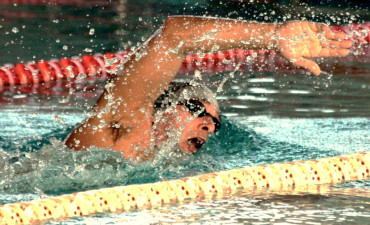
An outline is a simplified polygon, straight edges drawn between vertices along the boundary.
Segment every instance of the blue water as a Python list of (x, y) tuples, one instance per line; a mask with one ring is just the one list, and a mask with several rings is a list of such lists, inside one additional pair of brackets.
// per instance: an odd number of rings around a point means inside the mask
[[(153, 161), (138, 163), (128, 161), (118, 153), (110, 150), (94, 148), (87, 152), (72, 152), (63, 145), (63, 141), (68, 134), (87, 114), (102, 91), (104, 81), (88, 84), (82, 84), (73, 88), (59, 87), (60, 94), (23, 93), (20, 88), (0, 88), (0, 204), (26, 200), (55, 195), (112, 186), (152, 182), (253, 165), (327, 157), (370, 150), (370, 69), (368, 56), (362, 56), (346, 62), (334, 60), (326, 69), (329, 74), (316, 77), (300, 72), (246, 72), (205, 74), (197, 80), (216, 92), (222, 82), (227, 79), (217, 96), (222, 110), (222, 128), (194, 157), (171, 153), (160, 154)], [(218, 5), (213, 2), (188, 2), (156, 1), (141, 3), (124, 1), (119, 4), (100, 6), (49, 6), (0, 5), (3, 12), (0, 16), (4, 22), (0, 28), (7, 35), (0, 42), (5, 55), (0, 59), (2, 63), (85, 54), (92, 52), (117, 51), (137, 44), (150, 35), (167, 14), (189, 14), (201, 15), (207, 11), (211, 15), (226, 15), (231, 12), (230, 16), (264, 20), (265, 13), (275, 11), (275, 16), (267, 20), (282, 20), (284, 10), (273, 5), (250, 4), (244, 7), (255, 10), (255, 14), (235, 10), (232, 3)], [(150, 210), (117, 214), (107, 214), (74, 219), (63, 222), (48, 222), (51, 224), (120, 224), (125, 222), (135, 224), (161, 223), (242, 224), (300, 223), (333, 224), (366, 224), (369, 220), (370, 184), (368, 180), (342, 184), (335, 187), (328, 187), (329, 191), (321, 194), (303, 193), (275, 193), (271, 192), (245, 193), (178, 205), (165, 206)], [(362, 8), (350, 7), (344, 9), (354, 13), (352, 19), (345, 17), (342, 22), (361, 22), (366, 14)], [(345, 70), (328, 69), (331, 64), (344, 66)], [(291, 10), (292, 19), (299, 18), (298, 11)], [(179, 75), (177, 79), (189, 79), (190, 75)], [(87, 95), (86, 86), (93, 90), (93, 95)], [(333, 20), (322, 15), (318, 20)], [(22, 16), (16, 16), (18, 12), (27, 13)]]

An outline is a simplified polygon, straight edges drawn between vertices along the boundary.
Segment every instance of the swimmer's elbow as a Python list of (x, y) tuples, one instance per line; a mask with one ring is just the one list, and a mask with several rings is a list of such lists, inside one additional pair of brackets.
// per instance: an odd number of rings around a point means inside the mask
[(178, 22), (178, 17), (169, 17), (164, 21), (162, 29), (162, 35), (163, 35), (167, 37), (172, 38), (173, 34), (176, 33), (176, 27), (178, 27), (179, 21)]
[(190, 28), (190, 21), (189, 17), (181, 16), (171, 16), (173, 17), (168, 17), (164, 22), (162, 29), (161, 38), (164, 38), (164, 42), (166, 43), (169, 48), (174, 48), (178, 49), (177, 53), (184, 56), (188, 54), (188, 47), (186, 43), (192, 38), (194, 34), (193, 34), (187, 30)]
[(169, 35), (177, 35), (180, 33), (184, 33), (188, 26), (186, 26), (190, 21), (189, 22), (189, 17), (183, 16), (170, 16), (172, 17), (168, 17), (164, 22), (163, 27), (163, 32), (164, 32)]
[(174, 16), (169, 16), (171, 17), (167, 17), (164, 22), (164, 26), (165, 28), (175, 25), (179, 23), (179, 19), (181, 18), (185, 18), (184, 17)]
[[(191, 23), (189, 22), (194, 22), (198, 20), (205, 20), (206, 17), (196, 16), (190, 16), (174, 15), (176, 16), (171, 16), (167, 17), (165, 21), (164, 22), (165, 25), (185, 25)], [(184, 28), (183, 26), (182, 28)]]

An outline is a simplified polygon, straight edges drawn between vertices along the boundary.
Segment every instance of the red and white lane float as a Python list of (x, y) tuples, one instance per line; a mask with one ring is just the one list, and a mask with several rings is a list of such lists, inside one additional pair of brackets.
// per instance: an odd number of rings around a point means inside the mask
[[(14, 65), (8, 64), (0, 67), (0, 87), (6, 86), (23, 85), (30, 85), (43, 83), (63, 79), (73, 81), (77, 80), (106, 78), (113, 74), (117, 69), (117, 65), (126, 59), (129, 51), (121, 51), (123, 52), (89, 55), (78, 57), (47, 60), (43, 60), (36, 62), (23, 63), (18, 63)], [(294, 69), (291, 65), (278, 54), (274, 51), (232, 49), (232, 50), (201, 55), (188, 55), (185, 59), (179, 73), (191, 73), (198, 69), (206, 72), (234, 71), (239, 63), (238, 71), (271, 71), (284, 72)], [(346, 32), (355, 43), (353, 51), (358, 50), (362, 45), (362, 53), (367, 58), (370, 54), (369, 49), (367, 44), (370, 42), (370, 22), (363, 24), (355, 24), (343, 26), (334, 26), (333, 30)], [(107, 65), (108, 60), (116, 62)], [(353, 55), (348, 56), (353, 58)]]
[(155, 183), (114, 187), (76, 193), (4, 205), (0, 206), (0, 224), (14, 225), (43, 223), (49, 220), (58, 220), (105, 212), (119, 212), (152, 208), (168, 204), (179, 203), (207, 198), (212, 198), (216, 196), (230, 195), (239, 191), (250, 191), (254, 194), (258, 191), (295, 194), (304, 192), (324, 193), (328, 189), (324, 184), (334, 184), (346, 181), (352, 181), (370, 179), (370, 152), (363, 152), (354, 154), (321, 159), (254, 166), (206, 174), (174, 180), (163, 181)]

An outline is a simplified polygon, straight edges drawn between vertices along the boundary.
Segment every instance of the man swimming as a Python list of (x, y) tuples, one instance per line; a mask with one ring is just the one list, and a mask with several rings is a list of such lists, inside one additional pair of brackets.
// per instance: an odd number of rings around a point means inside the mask
[(281, 24), (265, 24), (254, 22), (211, 18), (182, 16), (167, 18), (162, 27), (127, 60), (121, 72), (110, 79), (107, 84), (105, 90), (94, 107), (93, 113), (72, 132), (66, 140), (66, 145), (75, 150), (85, 150), (92, 146), (110, 149), (122, 152), (127, 159), (147, 159), (155, 153), (155, 146), (159, 146), (170, 138), (177, 138), (177, 145), (184, 153), (195, 154), (207, 140), (209, 135), (217, 131), (220, 127), (220, 114), (218, 105), (215, 97), (209, 89), (195, 85), (181, 84), (170, 84), (176, 75), (186, 55), (193, 53), (204, 53), (234, 49), (275, 49), (286, 59), (294, 65), (306, 68), (318, 76), (321, 72), (319, 66), (309, 58), (317, 57), (344, 56), (348, 54), (352, 43), (346, 39), (345, 33), (331, 31), (329, 27), (320, 23), (294, 21)]

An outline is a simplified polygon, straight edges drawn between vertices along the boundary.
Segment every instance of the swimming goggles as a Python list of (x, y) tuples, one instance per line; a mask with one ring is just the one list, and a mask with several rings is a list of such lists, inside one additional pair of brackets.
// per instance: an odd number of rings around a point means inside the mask
[(206, 111), (206, 108), (204, 104), (198, 100), (196, 99), (189, 99), (191, 100), (187, 100), (184, 102), (180, 102), (179, 105), (184, 105), (189, 112), (193, 115), (197, 115), (198, 118), (201, 118), (207, 116), (211, 117), (213, 121), (215, 128), (214, 132), (217, 132), (221, 127), (221, 121), (217, 118), (212, 115)]

